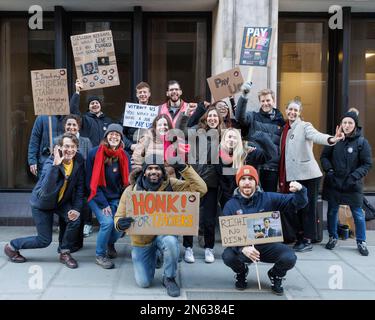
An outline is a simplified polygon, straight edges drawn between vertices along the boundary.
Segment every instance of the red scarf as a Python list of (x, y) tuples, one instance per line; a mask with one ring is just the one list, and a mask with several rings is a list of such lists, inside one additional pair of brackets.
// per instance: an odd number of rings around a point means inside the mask
[(106, 158), (118, 158), (119, 163), (119, 167), (124, 187), (128, 185), (128, 174), (129, 176), (128, 160), (126, 155), (124, 152), (122, 147), (120, 147), (116, 150), (110, 149), (104, 145), (100, 145), (95, 156), (94, 160), (94, 164), (90, 184), (90, 188), (91, 192), (88, 201), (89, 201), (96, 196), (98, 186), (102, 186), (106, 187), (105, 171), (105, 167), (104, 162)]
[(285, 156), (286, 140), (288, 132), (289, 128), (290, 130), (290, 125), (288, 120), (283, 129), (283, 130), (281, 138), (281, 151), (279, 169), (279, 188), (281, 193), (289, 193), (289, 184), (286, 180), (286, 175)]

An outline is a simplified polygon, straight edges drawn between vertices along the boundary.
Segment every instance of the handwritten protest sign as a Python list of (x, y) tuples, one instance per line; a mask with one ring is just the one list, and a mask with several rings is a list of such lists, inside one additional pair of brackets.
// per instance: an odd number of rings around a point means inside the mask
[(273, 212), (267, 212), (251, 214), (244, 214), (219, 217), (219, 221), (221, 234), (222, 244), (224, 247), (241, 246), (275, 242), (282, 242), (283, 240), (280, 214), (277, 210)]
[(75, 62), (77, 77), (82, 80), (83, 86), (83, 90), (87, 90), (120, 85), (112, 34), (110, 30), (106, 31), (89, 33), (71, 36), (71, 40)]
[(160, 235), (164, 234), (171, 235), (198, 235), (199, 217), (199, 202), (200, 198), (199, 193), (195, 192), (130, 192), (126, 194), (126, 215), (133, 217), (135, 221), (126, 233), (133, 235)]
[(158, 106), (145, 105), (130, 103), (126, 103), (125, 109), (124, 113), (123, 126), (139, 128), (146, 128), (144, 129), (150, 128), (154, 119), (158, 114), (159, 110)]
[(240, 89), (244, 81), (240, 70), (238, 67), (208, 78), (207, 80), (211, 93), (215, 101), (231, 96), (240, 91)]
[(35, 115), (66, 115), (70, 113), (69, 108), (69, 101), (67, 85), (67, 74), (66, 69), (46, 69), (44, 70), (37, 70), (31, 71), (31, 78), (33, 97)]
[(272, 29), (267, 27), (245, 27), (244, 30), (240, 59), (240, 65), (257, 66), (267, 66), (270, 45), (271, 39)]

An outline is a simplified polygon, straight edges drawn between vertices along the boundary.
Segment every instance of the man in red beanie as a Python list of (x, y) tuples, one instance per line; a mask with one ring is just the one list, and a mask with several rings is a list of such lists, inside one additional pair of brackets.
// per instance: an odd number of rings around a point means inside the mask
[[(226, 204), (223, 210), (224, 215), (230, 215), (247, 214), (272, 211), (279, 211), (283, 212), (292, 210), (295, 211), (307, 206), (308, 201), (306, 188), (296, 181), (290, 182), (290, 191), (293, 194), (282, 194), (270, 192), (262, 192), (258, 187), (259, 179), (257, 171), (253, 166), (245, 165), (239, 169), (236, 175), (236, 182), (238, 187), (235, 191), (233, 196)], [(282, 278), (286, 275), (287, 271), (293, 268), (297, 259), (292, 249), (281, 243), (267, 243), (253, 246), (237, 247), (227, 247), (224, 251), (222, 256), (224, 263), (232, 269), (236, 274), (236, 281), (235, 286), (238, 290), (242, 290), (246, 289), (247, 285), (248, 264), (259, 261), (276, 264), (268, 271), (268, 276), (271, 282), (271, 286), (272, 292), (278, 295), (283, 295)]]

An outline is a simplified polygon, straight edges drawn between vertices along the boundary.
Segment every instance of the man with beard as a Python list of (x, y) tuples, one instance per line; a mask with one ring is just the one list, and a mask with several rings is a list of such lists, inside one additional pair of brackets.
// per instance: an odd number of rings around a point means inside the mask
[[(133, 221), (132, 217), (126, 217), (126, 206), (125, 201), (127, 194), (132, 191), (174, 191), (199, 192), (201, 197), (208, 191), (205, 183), (190, 165), (182, 164), (171, 165), (182, 174), (183, 179), (169, 178), (166, 172), (163, 164), (158, 164), (154, 154), (146, 158), (142, 168), (132, 172), (130, 179), (131, 184), (125, 190), (120, 200), (120, 203), (114, 219), (115, 226), (118, 231), (124, 231), (128, 229)], [(180, 289), (175, 280), (177, 272), (179, 253), (179, 244), (177, 236), (173, 235), (131, 235), (132, 249), (132, 259), (136, 282), (141, 287), (146, 288), (150, 286), (155, 274), (156, 256), (157, 249), (162, 250), (164, 257), (164, 271), (162, 283), (166, 287), (168, 295), (172, 297), (178, 297), (180, 294)]]
[(181, 99), (182, 91), (179, 83), (175, 80), (169, 80), (167, 87), (166, 95), (168, 98), (167, 102), (160, 106), (160, 110), (159, 114), (164, 114), (168, 116), (173, 124), (173, 128), (179, 128), (180, 126), (181, 118), (188, 108), (190, 113), (190, 114), (194, 112), (197, 106), (197, 103), (190, 103), (190, 104), (186, 102)]
[[(295, 181), (290, 182), (290, 191), (294, 194), (281, 194), (270, 192), (262, 192), (258, 190), (259, 179), (258, 174), (255, 168), (249, 165), (245, 165), (238, 170), (236, 176), (236, 182), (238, 187), (235, 191), (233, 196), (226, 204), (223, 210), (224, 215), (230, 215), (249, 214), (261, 212), (295, 210), (305, 207), (308, 201), (307, 196), (307, 189), (299, 183)], [(235, 287), (239, 290), (244, 290), (247, 286), (247, 275), (249, 270), (247, 264), (259, 261), (269, 263), (275, 263), (273, 267), (268, 271), (268, 276), (271, 282), (271, 286), (272, 292), (278, 295), (283, 295), (282, 279), (286, 275), (287, 271), (294, 267), (297, 258), (292, 249), (281, 243), (266, 243), (253, 246), (237, 247), (227, 247), (222, 254), (223, 262), (236, 273), (236, 280)]]

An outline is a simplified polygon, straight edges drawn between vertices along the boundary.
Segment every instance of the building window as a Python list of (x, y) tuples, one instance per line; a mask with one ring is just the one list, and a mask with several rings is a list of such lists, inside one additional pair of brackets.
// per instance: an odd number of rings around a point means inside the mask
[(52, 20), (44, 17), (43, 30), (31, 30), (28, 26), (28, 18), (0, 18), (0, 102), (2, 113), (0, 120), (0, 134), (1, 138), (0, 151), (0, 188), (6, 189), (11, 188), (31, 188), (36, 183), (28, 169), (27, 157), (29, 138), (35, 119), (31, 86), (30, 71), (34, 70), (54, 68), (54, 24)]
[[(349, 107), (356, 107), (359, 111), (360, 125), (363, 129), (363, 133), (371, 145), (373, 150), (375, 145), (375, 115), (375, 102), (374, 98), (375, 86), (375, 19), (361, 19), (352, 19), (350, 55), (350, 69), (349, 92)], [(365, 179), (365, 191), (375, 191), (375, 170), (371, 170)], [(374, 161), (374, 151), (372, 160)]]
[(194, 18), (184, 17), (180, 18), (170, 17), (150, 17), (147, 22), (147, 78), (152, 88), (152, 102), (156, 104), (163, 103), (166, 99), (166, 85), (169, 80), (178, 80), (183, 91), (183, 99), (186, 101), (195, 101), (206, 98), (207, 58), (209, 54), (207, 51), (207, 18)]
[[(279, 17), (278, 42), (278, 102), (281, 111), (285, 114), (285, 107), (288, 101), (298, 96), (303, 105), (302, 118), (307, 121), (312, 123), (317, 130), (325, 133), (327, 126), (327, 90), (328, 68), (328, 30), (326, 20), (320, 19), (313, 20), (309, 19), (295, 19)], [(319, 159), (323, 146), (314, 145), (314, 154), (316, 159)]]
[[(82, 92), (80, 101), (81, 103), (81, 112), (87, 112), (87, 98), (93, 95), (100, 97), (103, 102), (103, 112), (114, 121), (119, 121), (125, 107), (125, 103), (131, 101), (131, 86), (132, 58), (131, 19), (105, 19), (101, 18), (95, 19), (73, 19), (72, 26), (72, 35), (110, 30), (111, 29), (114, 43), (117, 65), (119, 72), (120, 82), (120, 86), (91, 90)], [(72, 59), (72, 69), (75, 82), (76, 76), (75, 67)]]

